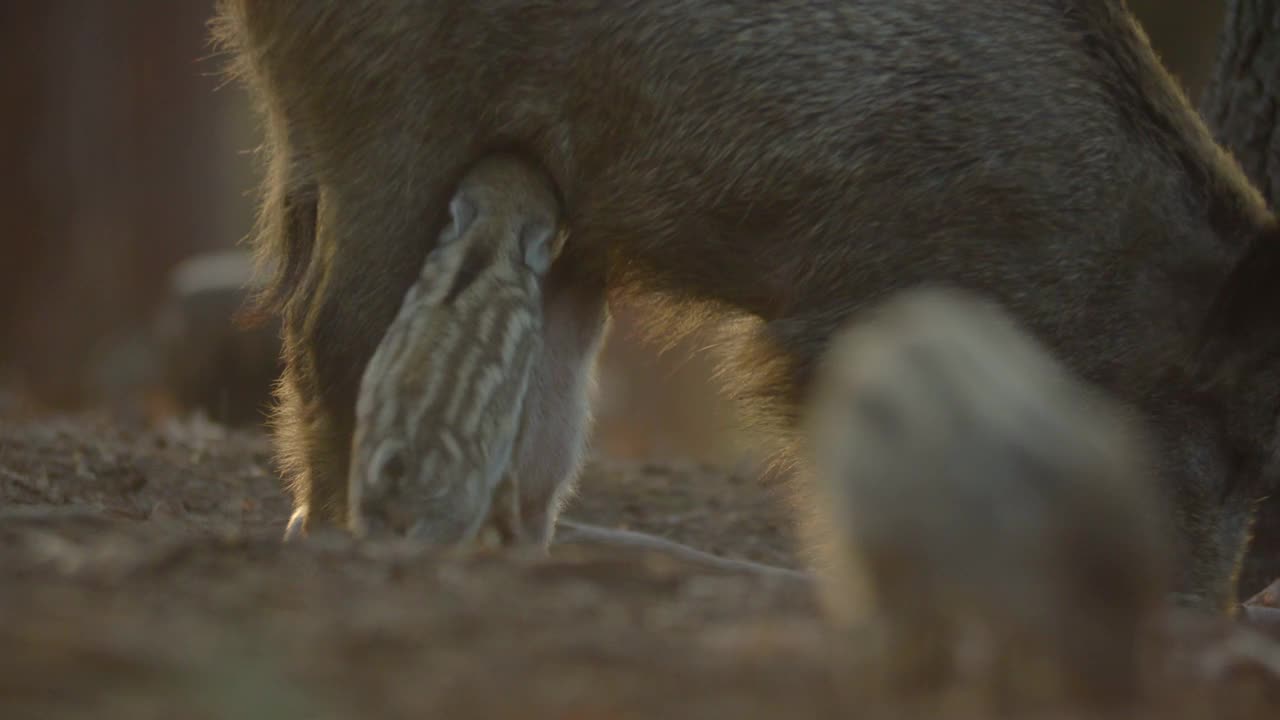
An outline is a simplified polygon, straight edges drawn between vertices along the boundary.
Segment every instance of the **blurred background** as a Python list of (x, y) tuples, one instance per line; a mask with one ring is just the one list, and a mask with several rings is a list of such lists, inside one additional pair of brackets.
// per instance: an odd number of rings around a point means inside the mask
[[(147, 416), (199, 408), (215, 419), (236, 424), (259, 422), (275, 369), (273, 328), (253, 334), (237, 333), (230, 325), (244, 271), (229, 256), (252, 223), (257, 130), (240, 87), (222, 83), (206, 32), (214, 0), (47, 0), (0, 3), (0, 156), (9, 165), (0, 182), (0, 387), (39, 407), (62, 410), (104, 404)], [(599, 454), (624, 459), (655, 457), (723, 464), (750, 462), (731, 433), (732, 418), (709, 384), (709, 362), (697, 352), (698, 338), (659, 357), (633, 334), (633, 311), (619, 311), (601, 370), (601, 392), (594, 446)], [(1133, 5), (1165, 60), (1193, 94), (1200, 92), (1212, 63), (1222, 0), (1134, 0)]]

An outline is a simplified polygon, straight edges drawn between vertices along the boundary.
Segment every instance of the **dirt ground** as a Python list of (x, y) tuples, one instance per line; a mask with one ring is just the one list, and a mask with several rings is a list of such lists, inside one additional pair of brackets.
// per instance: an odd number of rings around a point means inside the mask
[[(714, 570), (661, 554), (592, 544), (556, 546), (550, 560), (493, 551), (433, 552), (407, 545), (357, 544), (333, 537), (285, 547), (278, 541), (287, 513), (263, 435), (189, 420), (154, 428), (104, 415), (28, 416), (0, 406), (0, 718), (182, 718), (290, 720), (305, 718), (742, 718), (902, 717), (903, 707), (873, 692), (854, 692), (857, 669), (836, 662), (806, 581)], [(780, 494), (756, 482), (704, 468), (593, 464), (568, 515), (576, 520), (652, 533), (720, 554), (795, 566)], [(1181, 652), (1142, 717), (1275, 717), (1280, 707), (1280, 652), (1260, 635), (1210, 622), (1180, 629)]]

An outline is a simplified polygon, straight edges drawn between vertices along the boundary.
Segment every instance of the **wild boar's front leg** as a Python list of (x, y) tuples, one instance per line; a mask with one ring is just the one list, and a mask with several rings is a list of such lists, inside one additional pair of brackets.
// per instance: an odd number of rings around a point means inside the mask
[[(320, 186), (315, 254), (297, 292), (285, 307), (284, 324), (286, 369), (278, 393), (280, 403), (276, 417), (276, 438), (279, 451), (286, 459), (296, 506), (285, 538), (296, 537), (318, 523), (345, 526), (349, 511), (347, 486), (357, 390), (361, 374), (394, 315), (432, 243), (423, 241), (425, 227), (437, 234), (443, 225), (451, 180), (442, 173), (399, 183), (384, 183), (384, 179), (410, 175), (410, 167), (384, 167), (380, 172), (371, 167)], [(449, 142), (434, 150), (442, 168), (453, 166)], [(389, 185), (418, 189), (411, 194), (390, 192)]]

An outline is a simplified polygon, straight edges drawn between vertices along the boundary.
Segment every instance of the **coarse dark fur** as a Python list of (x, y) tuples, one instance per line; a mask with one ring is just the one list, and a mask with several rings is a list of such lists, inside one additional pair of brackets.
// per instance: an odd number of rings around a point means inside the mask
[(605, 320), (605, 293), (659, 298), (675, 317), (740, 318), (726, 372), (750, 419), (786, 444), (816, 362), (833, 331), (859, 308), (894, 290), (929, 280), (992, 295), (1077, 373), (1141, 410), (1159, 442), (1159, 465), (1180, 525), (1180, 588), (1192, 605), (1233, 608), (1234, 580), (1273, 445), (1280, 381), (1269, 351), (1280, 332), (1268, 319), (1279, 289), (1267, 276), (1238, 271), (1246, 287), (1224, 287), (1238, 259), (1280, 254), (1275, 220), (1232, 159), (1216, 145), (1119, 0), (794, 0), (772, 3), (729, 0), (222, 0), (218, 33), (265, 113), (269, 165), (257, 238), (260, 256), (279, 265), (265, 300), (284, 314), (287, 368), (280, 392), (278, 445), (289, 465), (298, 505), (315, 521), (341, 521), (355, 389), (362, 369), (445, 219), (447, 198), (464, 168), (486, 153), (514, 147), (547, 168), (561, 193), (570, 240), (545, 287), (546, 348), (534, 367), (528, 404), (546, 435), (516, 464), (551, 489), (576, 472), (586, 419), (587, 380)]

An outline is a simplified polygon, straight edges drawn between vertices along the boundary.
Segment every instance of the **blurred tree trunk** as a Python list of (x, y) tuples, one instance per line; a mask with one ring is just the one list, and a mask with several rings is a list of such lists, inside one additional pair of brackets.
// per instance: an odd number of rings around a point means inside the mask
[[(1249, 176), (1264, 193), (1272, 209), (1280, 208), (1280, 0), (1230, 0), (1220, 40), (1217, 63), (1202, 102), (1201, 111), (1220, 142), (1234, 153)], [(1265, 501), (1260, 511), (1253, 546), (1246, 562), (1240, 585), (1241, 595), (1247, 597), (1280, 575), (1280, 498), (1279, 494)]]
[(1128, 0), (1128, 5), (1139, 20), (1163, 63), (1179, 80), (1188, 93), (1194, 97), (1199, 95), (1209, 77), (1213, 64), (1214, 52), (1223, 14), (1223, 0)]
[(214, 94), (216, 62), (200, 62), (209, 55), (207, 24), (213, 1), (179, 2), (164, 0), (94, 3), (81, 0), (0, 3), (0, 62), (10, 71), (0, 78), (0, 155), (7, 163), (0, 175), (0, 376), (53, 405), (70, 405), (85, 399), (86, 374), (94, 368), (105, 342), (143, 319), (166, 292), (166, 271), (180, 258), (196, 251), (231, 245), (243, 232), (244, 201), (227, 191), (228, 159), (238, 160), (226, 142), (227, 93)]

